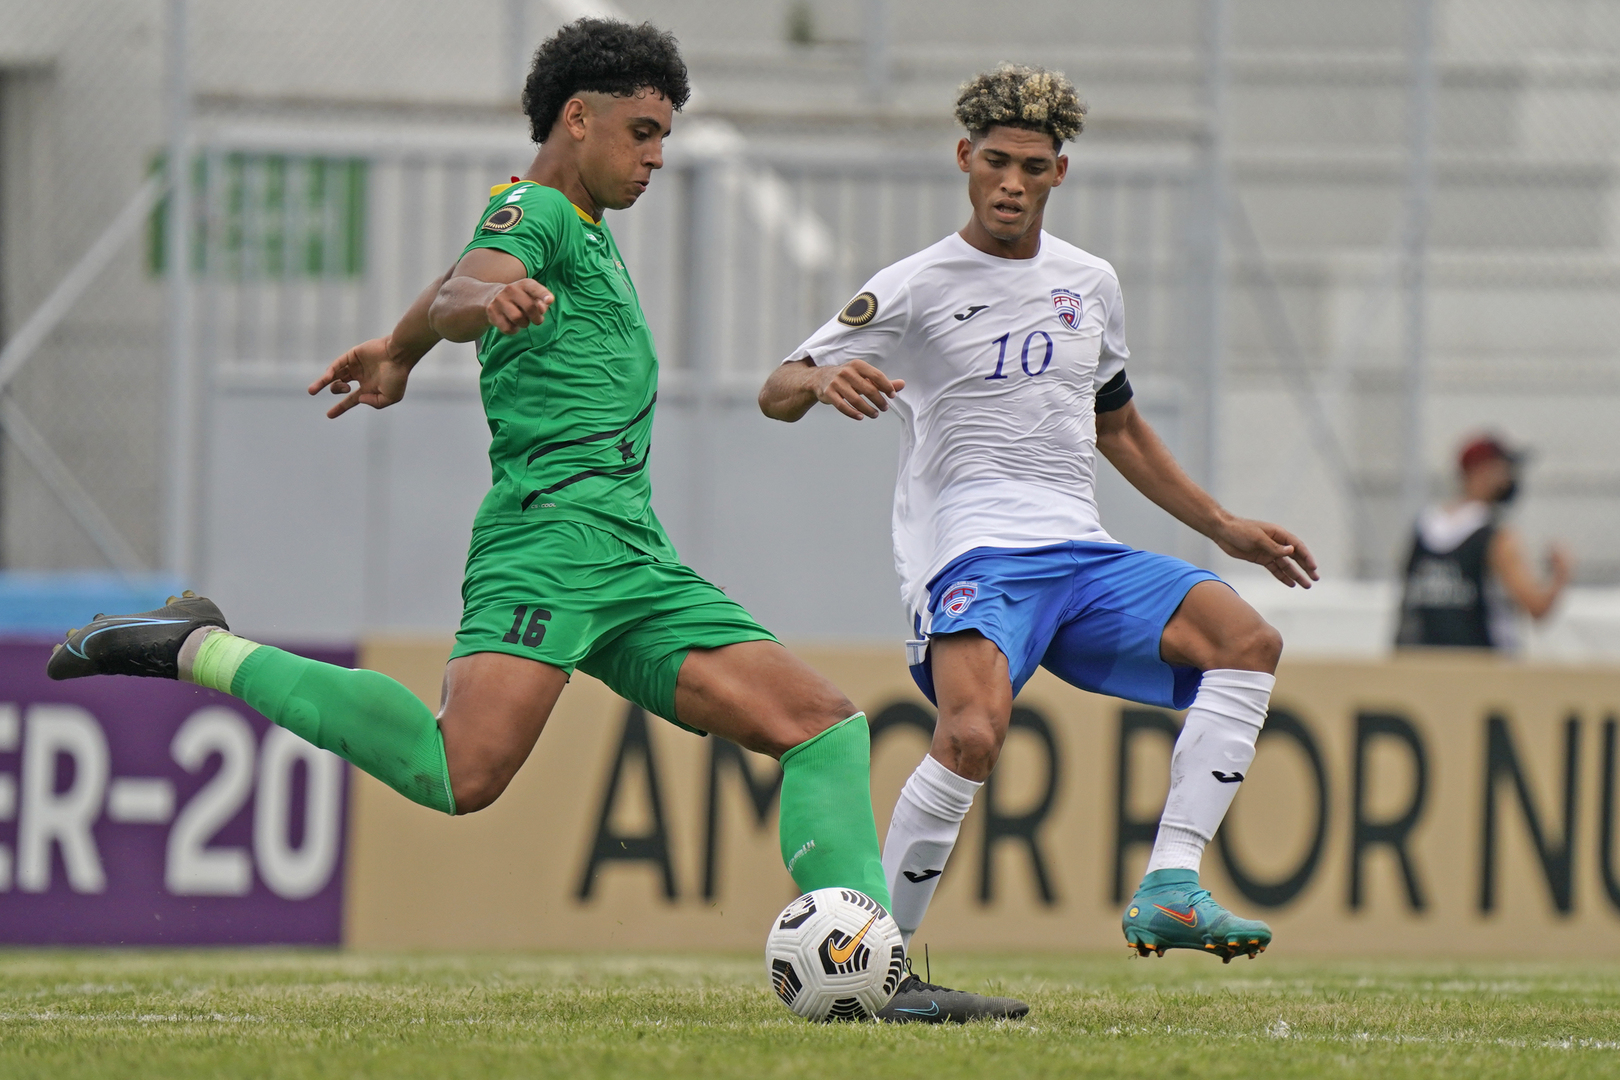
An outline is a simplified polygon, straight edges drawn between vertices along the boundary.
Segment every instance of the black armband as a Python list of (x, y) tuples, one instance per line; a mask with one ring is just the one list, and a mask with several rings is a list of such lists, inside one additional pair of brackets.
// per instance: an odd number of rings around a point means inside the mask
[(1095, 413), (1100, 414), (1115, 411), (1125, 406), (1133, 398), (1133, 391), (1130, 385), (1125, 371), (1121, 370), (1101, 388), (1097, 390), (1095, 397)]

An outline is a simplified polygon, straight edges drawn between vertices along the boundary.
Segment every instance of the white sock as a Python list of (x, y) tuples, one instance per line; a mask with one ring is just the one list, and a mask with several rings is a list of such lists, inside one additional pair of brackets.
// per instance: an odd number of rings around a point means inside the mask
[(960, 826), (982, 784), (959, 776), (927, 754), (905, 784), (896, 804), (883, 850), (883, 864), (893, 903), (893, 913), (906, 947), (923, 918), (960, 831)]
[(1257, 672), (1224, 669), (1206, 671), (1172, 753), (1170, 790), (1146, 872), (1170, 868), (1198, 870), (1205, 846), (1213, 838), (1252, 762), (1275, 680), (1273, 675)]

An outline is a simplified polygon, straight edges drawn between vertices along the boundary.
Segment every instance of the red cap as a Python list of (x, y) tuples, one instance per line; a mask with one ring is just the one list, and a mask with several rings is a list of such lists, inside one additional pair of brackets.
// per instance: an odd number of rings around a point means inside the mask
[(1467, 472), (1480, 465), (1492, 460), (1499, 459), (1512, 463), (1518, 459), (1519, 454), (1511, 450), (1497, 437), (1490, 435), (1484, 435), (1470, 441), (1462, 449), (1459, 456), (1459, 467), (1463, 472)]

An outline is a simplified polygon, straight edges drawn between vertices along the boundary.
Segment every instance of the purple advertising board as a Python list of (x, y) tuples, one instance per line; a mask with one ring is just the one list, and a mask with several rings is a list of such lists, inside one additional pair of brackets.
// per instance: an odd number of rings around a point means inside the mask
[[(0, 638), (0, 944), (339, 944), (342, 930), (348, 767), (225, 694), (164, 680), (112, 676), (53, 683), (43, 674), (52, 644), (38, 640)], [(354, 663), (353, 649), (295, 649), (302, 655), (348, 667)]]

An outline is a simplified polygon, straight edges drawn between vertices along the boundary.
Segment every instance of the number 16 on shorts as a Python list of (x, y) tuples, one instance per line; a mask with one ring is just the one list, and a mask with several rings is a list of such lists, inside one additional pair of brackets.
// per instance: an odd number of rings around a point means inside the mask
[(544, 638), (547, 622), (553, 617), (551, 612), (538, 606), (519, 605), (514, 610), (514, 617), (511, 627), (501, 640), (507, 643), (520, 643), (527, 647), (535, 647), (540, 645)]

